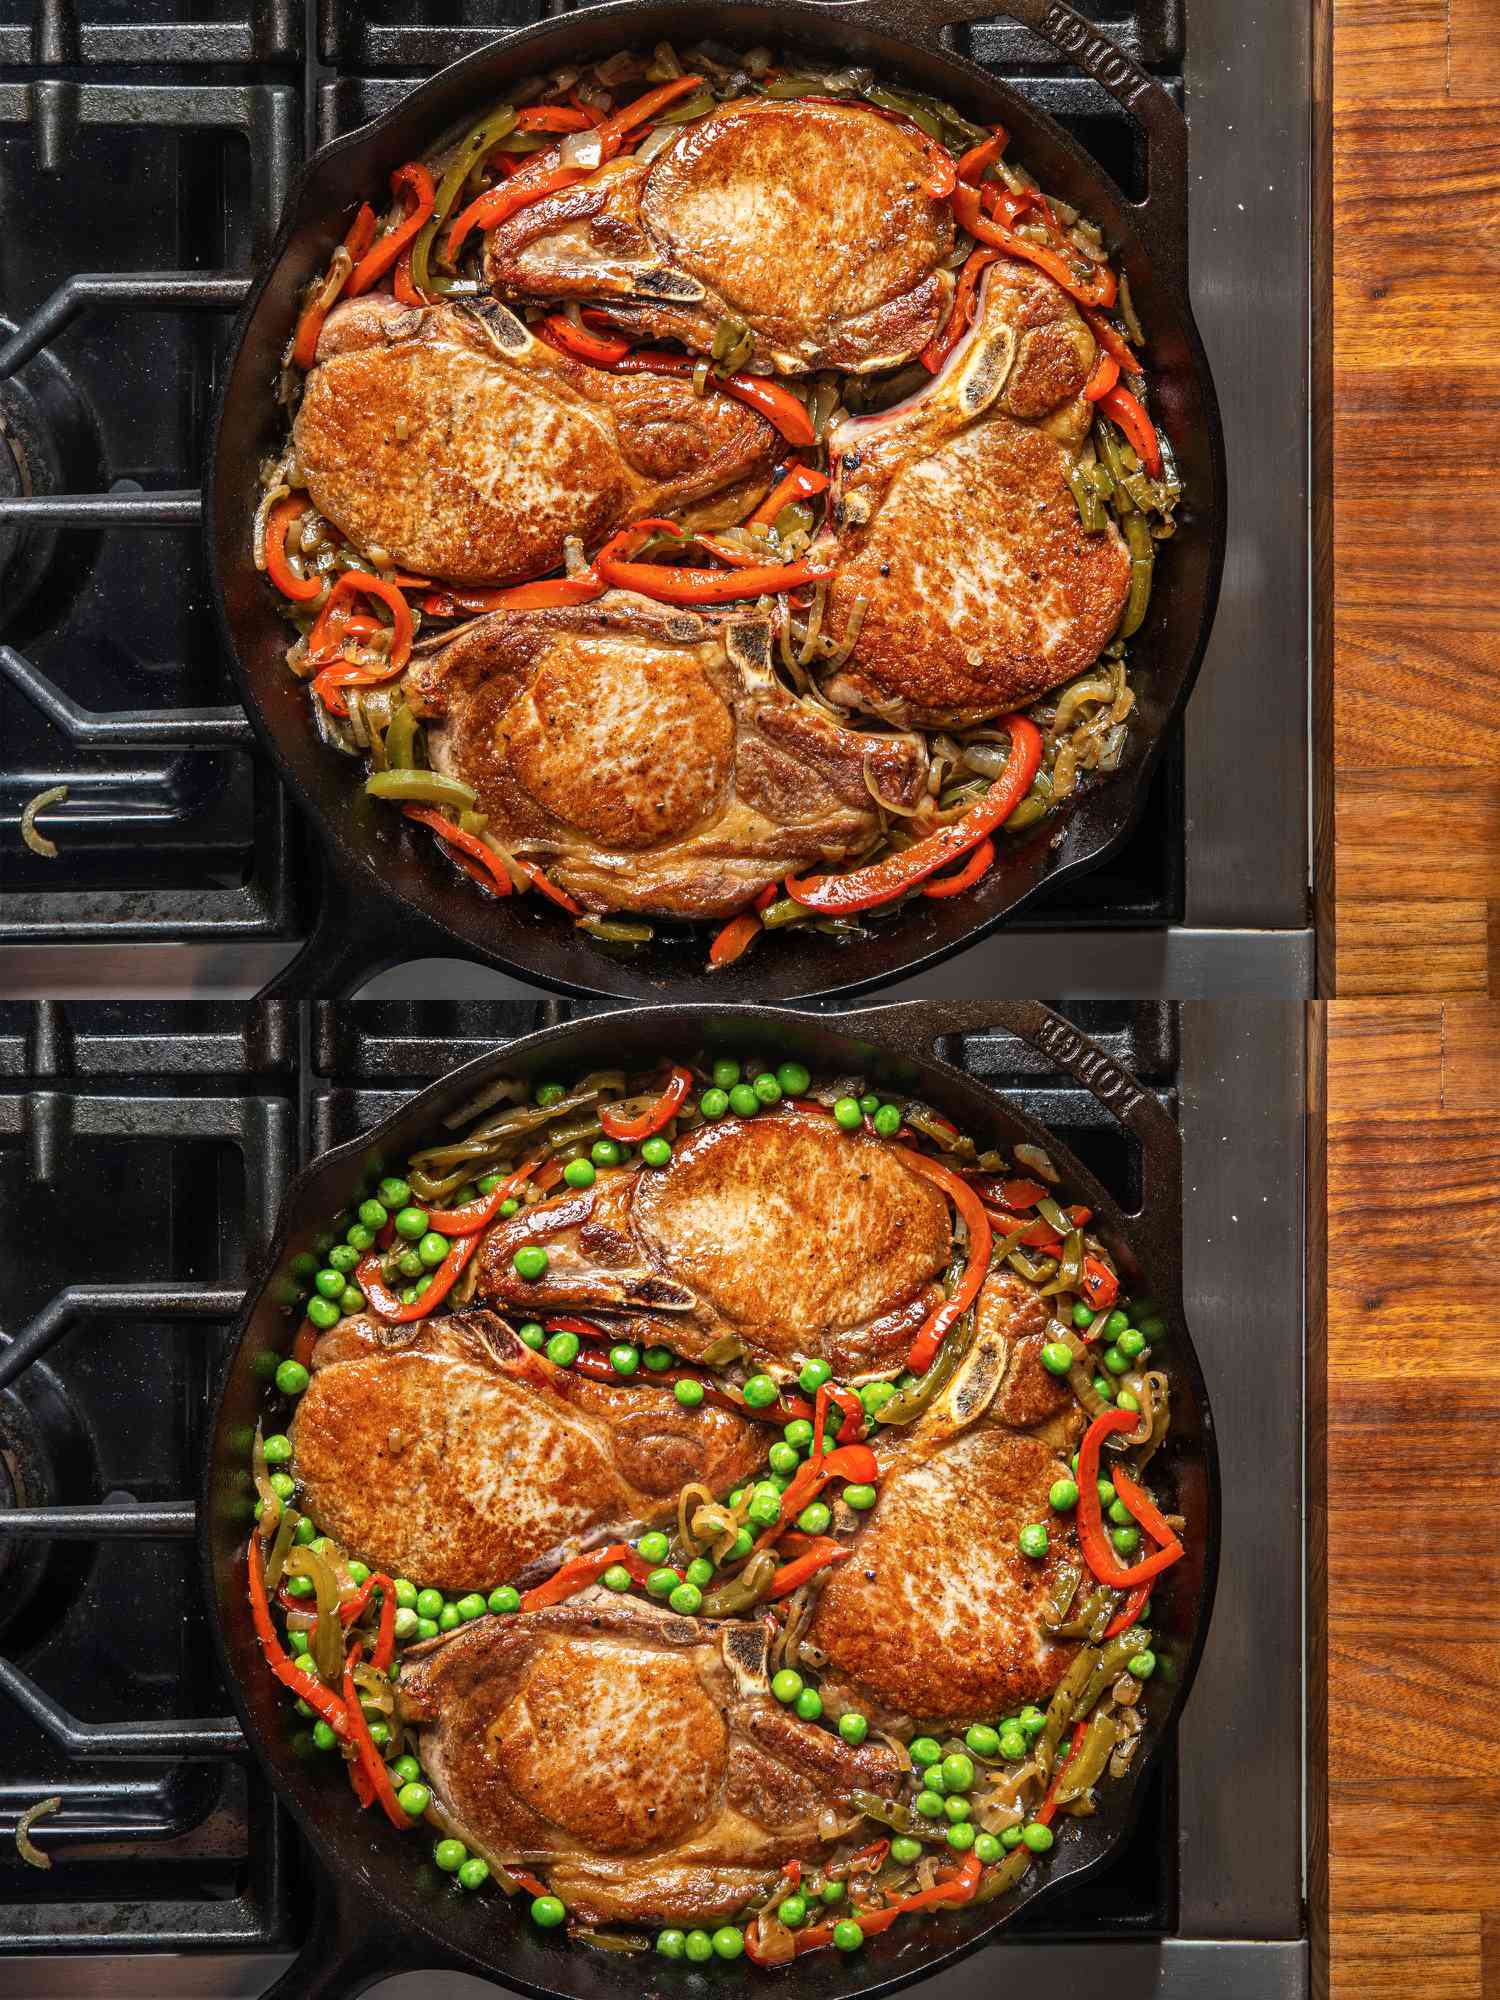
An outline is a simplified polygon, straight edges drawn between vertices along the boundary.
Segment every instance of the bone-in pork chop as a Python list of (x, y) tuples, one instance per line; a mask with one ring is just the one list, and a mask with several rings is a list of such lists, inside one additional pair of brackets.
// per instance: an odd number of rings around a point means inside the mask
[(765, 482), (777, 436), (763, 418), (723, 393), (696, 397), (689, 382), (658, 374), (614, 375), (575, 360), (530, 335), (520, 320), (495, 302), (410, 309), (387, 297), (370, 295), (341, 305), (328, 317), (294, 426), (294, 439), (315, 506), (364, 553), (380, 548), (404, 568), (463, 584), (502, 583), (541, 575), (561, 564), (567, 535), (594, 543), (631, 519), (673, 511), (738, 486)]
[(493, 1315), (479, 1311), (391, 1327), (367, 1318), (346, 1319), (317, 1342), (309, 1384), (290, 1430), (303, 1503), (322, 1530), (370, 1565), (457, 1593), (513, 1578), (566, 1542), (597, 1530), (610, 1540), (670, 1511), (679, 1488), (691, 1479), (724, 1488), (752, 1473), (764, 1444), (754, 1425), (725, 1409), (684, 1410), (668, 1389), (637, 1384), (598, 1385), (535, 1356)]
[(753, 336), (752, 366), (794, 374), (827, 367), (858, 373), (900, 365), (920, 351), (942, 322), (953, 287), (943, 263), (954, 243), (951, 211), (925, 190), (932, 163), (919, 134), (863, 105), (751, 99), (731, 102), (690, 126), (648, 164), (620, 159), (576, 186), (526, 207), (499, 226), (488, 243), (486, 271), (500, 296), (596, 300), (628, 333), (671, 338), (705, 352), (725, 315), (738, 315)]
[(852, 660), (825, 688), (830, 697), (909, 721), (960, 727), (1020, 706), (1087, 669), (1113, 634), (1128, 596), (1130, 559), (1112, 517), (1103, 533), (1085, 534), (1066, 473), (1087, 455), (1092, 409), (1079, 394), (1092, 368), (1096, 344), (1067, 295), (1030, 265), (1002, 258), (983, 274), (976, 325), (932, 384), (884, 413), (844, 421), (829, 437), (835, 523), (843, 525), (825, 622), (833, 639), (845, 637), (857, 599), (866, 606)]
[[(670, 1165), (632, 1175), (604, 1175), (588, 1190), (531, 1207), (491, 1232), (480, 1254), (482, 1294), (513, 1306), (641, 1311), (672, 1319), (662, 1338), (691, 1357), (720, 1335), (738, 1334), (751, 1348), (781, 1358), (822, 1356), (841, 1373), (880, 1369), (900, 1357), (936, 1295), (932, 1281), (950, 1256), (951, 1228), (946, 1204), (930, 1184), (909, 1172), (890, 1149), (865, 1133), (846, 1134), (825, 1114), (789, 1108), (749, 1121), (732, 1116), (704, 1125), (676, 1145)], [(546, 1246), (550, 1264), (540, 1281), (521, 1280), (513, 1268), (514, 1252), (526, 1243)]]
[(399, 1688), (403, 1714), (420, 1726), (421, 1758), (443, 1808), (505, 1863), (548, 1866), (548, 1882), (575, 1918), (700, 1922), (733, 1912), (770, 1884), (787, 1859), (815, 1860), (826, 1848), (819, 1817), (832, 1808), (836, 1830), (858, 1822), (857, 1809), (838, 1814), (853, 1789), (891, 1790), (900, 1774), (892, 1751), (872, 1743), (853, 1750), (831, 1732), (800, 1721), (768, 1695), (764, 1627), (716, 1625), (594, 1590), (558, 1607), (510, 1618), (486, 1618), (407, 1656)]
[(769, 625), (751, 613), (728, 621), (664, 609), (630, 593), (614, 593), (592, 605), (542, 612), (497, 612), (464, 630), (442, 651), (419, 659), (407, 679), (408, 698), (417, 713), (434, 721), (427, 738), (434, 767), (473, 786), (493, 832), (511, 850), (538, 862), (588, 909), (709, 917), (733, 913), (794, 866), (849, 853), (871, 840), (878, 823), (865, 774), (886, 799), (914, 806), (926, 779), (926, 752), (916, 738), (858, 733), (799, 701), (780, 684), (771, 669)]
[(960, 1726), (994, 1719), (1027, 1702), (1045, 1702), (1073, 1657), (1073, 1647), (1049, 1641), (1038, 1623), (1062, 1558), (1055, 1550), (1039, 1562), (1018, 1551), (1019, 1528), (1052, 1519), (1048, 1488), (1064, 1469), (1056, 1454), (1035, 1439), (992, 1428), (974, 1428), (952, 1436), (940, 1424), (931, 1439), (912, 1438), (882, 1482), (879, 1501), (858, 1531), (853, 1558), (834, 1572), (820, 1596), (809, 1635), (828, 1654), (830, 1671), (837, 1679), (922, 1722)]

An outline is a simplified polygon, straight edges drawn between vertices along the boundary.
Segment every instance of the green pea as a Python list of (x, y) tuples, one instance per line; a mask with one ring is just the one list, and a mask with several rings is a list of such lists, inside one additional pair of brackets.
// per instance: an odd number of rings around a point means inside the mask
[(808, 1419), (798, 1418), (790, 1421), (783, 1428), (783, 1438), (787, 1443), (800, 1451), (810, 1445), (813, 1434), (813, 1425)]
[(398, 1785), (419, 1781), (422, 1775), (420, 1763), (415, 1756), (407, 1754), (395, 1759), (390, 1766), (391, 1775)]
[(338, 1306), (333, 1301), (316, 1294), (307, 1303), (306, 1314), (311, 1323), (320, 1330), (326, 1330), (337, 1324), (340, 1314)]
[(593, 1142), (590, 1149), (590, 1159), (595, 1166), (619, 1166), (623, 1158), (623, 1151), (619, 1143), (611, 1139), (602, 1138)]
[(350, 1226), (346, 1233), (346, 1242), (360, 1254), (366, 1253), (373, 1247), (376, 1233), (357, 1222)]
[(729, 1093), (730, 1106), (737, 1115), (745, 1118), (754, 1117), (761, 1107), (759, 1099), (750, 1085), (741, 1083), (735, 1085)]
[(482, 1195), (492, 1194), (506, 1177), (503, 1172), (496, 1170), (482, 1175), (476, 1183), (478, 1193)]
[(848, 1917), (835, 1923), (833, 1927), (833, 1942), (839, 1950), (847, 1953), (860, 1949), (864, 1942), (864, 1934), (858, 1922)]
[(873, 1419), (878, 1419), (880, 1413), (898, 1393), (893, 1382), (881, 1381), (865, 1385), (859, 1392), (862, 1404), (868, 1416)]
[(314, 1743), (317, 1748), (325, 1751), (334, 1749), (338, 1744), (338, 1736), (329, 1724), (320, 1720), (315, 1722), (312, 1734)]
[(428, 1231), (420, 1240), (417, 1246), (418, 1255), (421, 1262), (426, 1268), (434, 1269), (443, 1262), (451, 1247), (449, 1239), (437, 1231)]
[(951, 1795), (944, 1798), (944, 1814), (951, 1823), (957, 1823), (968, 1820), (972, 1813), (972, 1805), (968, 1799), (959, 1795)]
[(859, 1129), (863, 1122), (863, 1114), (858, 1100), (848, 1095), (837, 1099), (832, 1110), (835, 1120), (841, 1128), (850, 1131)]
[(462, 1888), (471, 1892), (481, 1888), (490, 1875), (489, 1866), (482, 1858), (475, 1856), (465, 1861), (457, 1872), (457, 1878)]
[(428, 1217), (426, 1211), (416, 1206), (408, 1206), (399, 1210), (394, 1219), (396, 1234), (414, 1244), (428, 1231)]
[(749, 1519), (761, 1526), (772, 1526), (780, 1517), (780, 1494), (773, 1488), (765, 1489), (757, 1488), (749, 1503), (747, 1511)]
[(1014, 1850), (1022, 1845), (1022, 1829), (1018, 1826), (1012, 1826), (1003, 1830), (1000, 1838), (1002, 1847), (1006, 1850)]
[(679, 1929), (664, 1929), (658, 1933), (655, 1943), (657, 1953), (668, 1959), (679, 1960), (684, 1956), (685, 1944), (685, 1934)]
[(863, 1483), (846, 1485), (843, 1489), (841, 1496), (845, 1504), (856, 1511), (867, 1511), (875, 1506), (878, 1492), (874, 1486)]
[(711, 1072), (712, 1081), (715, 1086), (722, 1090), (728, 1091), (741, 1080), (742, 1070), (739, 1062), (728, 1058), (719, 1058), (714, 1061)]
[(420, 1818), (426, 1813), (431, 1801), (431, 1793), (426, 1785), (414, 1781), (403, 1784), (397, 1794), (397, 1801), (402, 1811), (412, 1818)]
[(1044, 1853), (1054, 1845), (1054, 1836), (1050, 1827), (1034, 1822), (1027, 1825), (1023, 1830), (1022, 1837), (1027, 1848), (1036, 1853)]
[(396, 1268), (398, 1273), (409, 1280), (413, 1280), (423, 1275), (426, 1268), (417, 1249), (409, 1246), (400, 1251), (396, 1259)]
[(804, 1689), (803, 1677), (793, 1669), (783, 1668), (774, 1675), (771, 1682), (771, 1691), (777, 1700), (786, 1704), (794, 1702)]
[(735, 1541), (726, 1560), (736, 1561), (749, 1554), (753, 1546), (754, 1538), (748, 1529), (742, 1527), (737, 1533)]
[(518, 1330), (519, 1338), (529, 1347), (535, 1350), (541, 1350), (545, 1344), (546, 1337), (542, 1324), (532, 1321), (521, 1325)]
[(845, 1742), (855, 1747), (863, 1743), (867, 1736), (869, 1727), (868, 1719), (862, 1712), (855, 1710), (847, 1710), (838, 1719), (838, 1733)]
[(694, 1583), (684, 1580), (671, 1590), (668, 1600), (670, 1608), (679, 1615), (694, 1616), (702, 1605), (702, 1590)]
[(878, 1134), (883, 1137), (893, 1137), (900, 1129), (903, 1121), (901, 1111), (895, 1104), (880, 1104), (873, 1114), (873, 1123)]
[(776, 1072), (776, 1079), (783, 1094), (788, 1097), (795, 1098), (805, 1095), (811, 1084), (811, 1074), (802, 1064), (790, 1061), (780, 1065)]
[(744, 1384), (742, 1392), (745, 1402), (752, 1408), (767, 1408), (777, 1401), (779, 1390), (775, 1381), (769, 1374), (759, 1373), (750, 1377)]
[(1117, 1498), (1110, 1505), (1107, 1511), (1109, 1520), (1117, 1526), (1124, 1526), (1129, 1525), (1133, 1518), (1123, 1501)]
[(1128, 1372), (1130, 1365), (1129, 1359), (1116, 1345), (1105, 1350), (1103, 1357), (1104, 1368), (1112, 1375), (1119, 1376)]
[(831, 1379), (832, 1370), (827, 1362), (819, 1358), (807, 1360), (803, 1365), (798, 1376), (799, 1385), (806, 1394), (813, 1394)]
[(668, 1566), (662, 1566), (651, 1570), (645, 1581), (645, 1587), (648, 1593), (657, 1598), (667, 1598), (675, 1591), (681, 1580), (676, 1570)]
[(372, 1230), (377, 1231), (385, 1225), (389, 1218), (388, 1211), (383, 1203), (374, 1199), (368, 1199), (360, 1204), (356, 1212), (359, 1223)]
[(276, 1465), (288, 1463), (292, 1456), (292, 1448), (289, 1438), (282, 1434), (273, 1434), (263, 1440), (263, 1450), (265, 1459), (268, 1465)]
[(310, 1252), (304, 1251), (294, 1256), (289, 1262), (288, 1272), (291, 1277), (305, 1284), (312, 1278), (319, 1266), (319, 1259)]
[(1153, 1315), (1142, 1318), (1139, 1324), (1139, 1330), (1145, 1338), (1148, 1344), (1156, 1345), (1165, 1337), (1167, 1330), (1164, 1320), (1157, 1316)]
[(316, 1291), (326, 1298), (336, 1299), (343, 1287), (344, 1279), (343, 1274), (335, 1268), (330, 1267), (318, 1270), (313, 1282)]
[(1129, 1671), (1135, 1678), (1144, 1680), (1150, 1677), (1155, 1670), (1157, 1662), (1155, 1654), (1147, 1648), (1128, 1659), (1127, 1666)]
[(1086, 1330), (1092, 1326), (1095, 1314), (1083, 1301), (1075, 1301), (1072, 1311), (1073, 1324), (1081, 1330)]
[(1140, 1530), (1133, 1524), (1129, 1526), (1117, 1526), (1111, 1530), (1110, 1539), (1117, 1552), (1122, 1555), (1130, 1555), (1138, 1549), (1140, 1542)]
[(1117, 1307), (1107, 1315), (1102, 1331), (1109, 1340), (1116, 1340), (1129, 1327), (1129, 1315)]
[(776, 1075), (770, 1072), (763, 1072), (754, 1079), (752, 1087), (755, 1095), (761, 1104), (769, 1106), (780, 1102), (782, 1095), (782, 1087)]
[(914, 1802), (916, 1811), (925, 1818), (936, 1819), (943, 1817), (944, 1801), (942, 1795), (928, 1787), (918, 1792)]
[(1028, 1753), (1028, 1743), (1025, 1734), (1018, 1728), (1007, 1725), (999, 1737), (1000, 1754), (1006, 1761), (1017, 1762), (1023, 1760)]
[(984, 1865), (989, 1865), (999, 1860), (1003, 1852), (1002, 1844), (995, 1835), (985, 1832), (980, 1832), (974, 1837), (973, 1850), (977, 1859)]
[(1057, 1376), (1067, 1375), (1073, 1360), (1072, 1352), (1065, 1342), (1049, 1342), (1041, 1349), (1041, 1358), (1043, 1365), (1048, 1371)]
[(281, 1392), (290, 1396), (298, 1396), (307, 1388), (310, 1379), (309, 1370), (297, 1360), (289, 1359), (282, 1362), (277, 1369), (275, 1377), (276, 1386)]
[(610, 1364), (617, 1374), (628, 1377), (636, 1373), (640, 1362), (640, 1350), (631, 1343), (617, 1343), (610, 1348), (609, 1353)]
[(311, 1542), (316, 1536), (316, 1526), (309, 1518), (303, 1517), (298, 1523), (293, 1536), (294, 1543), (305, 1546)]
[(908, 1835), (899, 1835), (891, 1840), (890, 1852), (891, 1858), (898, 1863), (907, 1864), (920, 1858), (925, 1850), (922, 1842)]
[(815, 1535), (824, 1533), (830, 1525), (832, 1517), (830, 1509), (825, 1502), (815, 1500), (807, 1505), (797, 1517), (797, 1526), (802, 1532)]
[(795, 1700), (795, 1710), (799, 1717), (806, 1721), (816, 1721), (823, 1715), (823, 1702), (818, 1692), (811, 1688), (804, 1688)]
[(1049, 1537), (1045, 1525), (1038, 1523), (1024, 1526), (1018, 1536), (1018, 1545), (1022, 1553), (1033, 1559), (1040, 1559), (1046, 1555), (1049, 1547)]
[(590, 1161), (580, 1158), (568, 1162), (563, 1171), (564, 1182), (573, 1188), (584, 1189), (594, 1184), (597, 1176), (595, 1167)]
[(784, 1475), (794, 1473), (800, 1463), (800, 1456), (794, 1448), (782, 1441), (778, 1441), (770, 1447), (767, 1456), (768, 1462), (774, 1472)]
[(538, 1280), (546, 1273), (549, 1260), (547, 1251), (538, 1245), (526, 1245), (516, 1251), (513, 1258), (513, 1266), (518, 1276), (529, 1283)]
[(790, 1929), (795, 1929), (805, 1920), (807, 1909), (806, 1899), (802, 1895), (793, 1893), (784, 1898), (777, 1908), (777, 1914), (780, 1921)]
[(386, 1177), (381, 1180), (377, 1189), (377, 1195), (382, 1204), (390, 1211), (398, 1210), (411, 1200), (411, 1190), (406, 1180), (396, 1177)]
[(1132, 1391), (1121, 1389), (1116, 1398), (1117, 1407), (1132, 1412), (1139, 1412), (1139, 1401)]
[(448, 1632), (456, 1629), (463, 1621), (456, 1604), (447, 1601), (439, 1613), (437, 1622), (440, 1632)]
[(921, 1782), (927, 1788), (941, 1796), (945, 1796), (948, 1789), (940, 1761), (927, 1768), (922, 1774)]
[(640, 1537), (637, 1546), (641, 1559), (649, 1564), (656, 1565), (663, 1563), (670, 1549), (670, 1541), (667, 1534), (659, 1530), (649, 1530)]
[(724, 1115), (729, 1108), (729, 1098), (725, 1090), (716, 1087), (707, 1089), (703, 1092), (699, 1100), (699, 1110), (707, 1120), (716, 1120)]
[(830, 1879), (824, 1883), (820, 1893), (822, 1901), (826, 1904), (837, 1903), (843, 1899), (845, 1892), (845, 1883), (839, 1879)]
[(632, 1581), (630, 1571), (621, 1564), (612, 1564), (602, 1574), (600, 1580), (603, 1586), (615, 1593), (622, 1594), (630, 1589)]
[(712, 1580), (714, 1573), (714, 1563), (705, 1557), (695, 1557), (688, 1564), (685, 1573), (685, 1582), (701, 1587)]
[(458, 1600), (456, 1605), (460, 1618), (466, 1622), (471, 1622), (484, 1614), (487, 1608), (486, 1597), (476, 1592), (467, 1594)]
[(309, 1649), (309, 1641), (307, 1632), (293, 1631), (288, 1634), (288, 1643), (295, 1654), (305, 1654)]
[(1069, 1478), (1063, 1478), (1054, 1482), (1049, 1489), (1049, 1503), (1057, 1512), (1068, 1512), (1076, 1507), (1079, 1497), (1079, 1490), (1076, 1482)]
[(448, 1873), (455, 1873), (467, 1857), (467, 1848), (462, 1841), (451, 1838), (445, 1838), (436, 1843), (433, 1850), (433, 1860), (439, 1869)]
[(519, 1212), (521, 1205), (519, 1199), (515, 1197), (507, 1197), (500, 1203), (497, 1213), (501, 1218), (507, 1219)]
[(1105, 1402), (1113, 1402), (1116, 1391), (1116, 1384), (1106, 1375), (1095, 1375), (1092, 1385), (1096, 1394)]
[(967, 1746), (976, 1756), (989, 1759), (999, 1755), (1000, 1737), (993, 1727), (983, 1724), (974, 1724), (966, 1730), (964, 1739)]
[(946, 1786), (950, 1792), (963, 1792), (969, 1790), (974, 1781), (974, 1766), (970, 1758), (962, 1753), (954, 1752), (945, 1756), (941, 1766)]
[(443, 1608), (444, 1600), (442, 1592), (429, 1586), (418, 1593), (415, 1606), (421, 1618), (436, 1619)]
[(946, 1836), (947, 1843), (952, 1850), (962, 1852), (974, 1847), (976, 1840), (975, 1828), (964, 1820), (950, 1825), (947, 1829)]
[(1102, 1509), (1107, 1509), (1116, 1501), (1117, 1495), (1115, 1487), (1111, 1481), (1101, 1478), (1097, 1484), (1098, 1497)]
[(351, 1577), (356, 1584), (363, 1584), (368, 1578), (370, 1574), (369, 1567), (357, 1559), (353, 1559), (348, 1562), (347, 1566)]
[(336, 1271), (347, 1276), (355, 1269), (359, 1261), (359, 1252), (346, 1242), (337, 1244), (330, 1248), (327, 1258), (328, 1265)]
[(914, 1765), (920, 1769), (941, 1763), (943, 1753), (940, 1744), (930, 1736), (920, 1736), (913, 1739), (908, 1747), (909, 1754)]
[(645, 1140), (641, 1147), (641, 1157), (647, 1165), (658, 1168), (666, 1166), (670, 1162), (672, 1155), (672, 1144), (665, 1138), (653, 1135)]
[(662, 1372), (671, 1366), (673, 1357), (669, 1349), (659, 1346), (652, 1346), (645, 1349), (642, 1358), (647, 1369), (653, 1372)]
[(715, 1955), (726, 1960), (737, 1958), (743, 1954), (745, 1947), (743, 1931), (734, 1925), (724, 1925), (716, 1929), (712, 1935), (712, 1944)]
[(1132, 1360), (1138, 1357), (1143, 1351), (1146, 1345), (1144, 1335), (1138, 1330), (1127, 1326), (1118, 1336), (1114, 1344), (1121, 1354)]
[(397, 1640), (404, 1643), (415, 1637), (419, 1618), (413, 1609), (398, 1608), (394, 1613), (393, 1627), (394, 1635)]
[(705, 1392), (703, 1384), (693, 1378), (685, 1378), (674, 1384), (674, 1394), (679, 1404), (686, 1408), (696, 1408), (704, 1402)]
[(580, 1348), (579, 1336), (571, 1332), (560, 1331), (547, 1338), (545, 1349), (548, 1358), (560, 1367), (569, 1368), (576, 1359)]
[(419, 1642), (432, 1639), (438, 1635), (440, 1629), (436, 1620), (419, 1616), (417, 1626), (416, 1637)]
[(685, 1941), (685, 1955), (690, 1962), (699, 1963), (707, 1962), (713, 1955), (713, 1945), (711, 1936), (706, 1930), (695, 1929), (688, 1932)]
[(547, 1108), (561, 1101), (566, 1094), (562, 1085), (556, 1082), (548, 1081), (537, 1086), (534, 1094), (537, 1107)]
[(541, 1928), (553, 1928), (563, 1923), (566, 1917), (566, 1907), (560, 1899), (549, 1894), (535, 1898), (530, 1905), (530, 1914), (534, 1922)]
[(350, 1286), (345, 1288), (338, 1302), (341, 1312), (346, 1316), (356, 1314), (364, 1310), (366, 1303), (365, 1294), (358, 1287)]

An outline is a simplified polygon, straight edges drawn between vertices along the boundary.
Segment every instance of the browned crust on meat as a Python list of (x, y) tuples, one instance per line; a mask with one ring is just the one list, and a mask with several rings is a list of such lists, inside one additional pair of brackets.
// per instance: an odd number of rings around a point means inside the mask
[(976, 1338), (997, 1334), (1004, 1338), (1009, 1348), (1008, 1367), (1000, 1389), (990, 1408), (991, 1418), (1017, 1428), (1027, 1428), (1047, 1422), (1072, 1406), (1074, 1398), (1066, 1377), (1054, 1377), (1041, 1363), (1041, 1351), (1047, 1343), (1048, 1306), (1035, 1289), (1015, 1274), (1003, 1269), (991, 1272), (979, 1294), (976, 1311)]

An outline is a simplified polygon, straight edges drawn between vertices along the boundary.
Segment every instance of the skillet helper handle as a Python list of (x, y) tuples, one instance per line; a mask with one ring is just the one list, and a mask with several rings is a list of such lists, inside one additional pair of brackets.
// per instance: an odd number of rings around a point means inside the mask
[(318, 910), (306, 940), (296, 954), (257, 995), (259, 1002), (349, 998), (376, 975), (393, 965), (419, 958), (452, 958), (464, 955), (451, 938), (417, 914), (390, 903), (380, 904), (352, 874), (345, 875), (324, 857)]
[(839, 1015), (839, 1031), (907, 1047), (919, 1059), (945, 1060), (941, 1046), (945, 1038), (999, 1031), (1010, 1033), (1034, 1049), (1048, 1068), (1069, 1075), (1086, 1090), (1129, 1132), (1140, 1148), (1142, 1201), (1138, 1216), (1151, 1237), (1151, 1262), (1157, 1274), (1169, 1280), (1175, 1298), (1181, 1290), (1182, 1141), (1176, 1121), (1161, 1103), (1105, 1051), (1054, 1010), (1037, 1001), (909, 1001)]
[(354, 2000), (377, 1984), (406, 1971), (464, 1970), (477, 1979), (486, 1975), (445, 1956), (416, 1932), (383, 1923), (371, 1903), (354, 1899), (323, 1882), (320, 1887), (312, 1931), (298, 1956), (262, 2000)]

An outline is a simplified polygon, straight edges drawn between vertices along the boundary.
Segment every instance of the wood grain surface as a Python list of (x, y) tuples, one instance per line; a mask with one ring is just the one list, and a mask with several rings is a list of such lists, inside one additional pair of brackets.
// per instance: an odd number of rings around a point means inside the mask
[(1500, 1521), (1494, 1452), (1500, 1385), (1494, 1365), (1492, 1290), (1481, 1276), (1500, 1248), (1500, 1007), (1474, 1001), (1343, 1002), (1325, 1010), (1326, 1074), (1326, 1495), (1314, 1466), (1314, 1570), (1326, 1547), (1328, 1990), (1336, 2000), (1412, 1995), (1422, 2000), (1500, 2000)]
[(1332, 221), (1334, 600), (1332, 643), (1332, 870), (1320, 868), (1321, 928), (1333, 938), (1322, 964), (1338, 995), (1500, 994), (1500, 609), (1486, 585), (1500, 563), (1500, 514), (1491, 497), (1492, 455), (1484, 446), (1500, 416), (1500, 382), (1489, 362), (1500, 342), (1500, 291), (1490, 272), (1500, 241), (1500, 19), (1493, 0), (1333, 0)]

